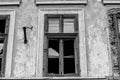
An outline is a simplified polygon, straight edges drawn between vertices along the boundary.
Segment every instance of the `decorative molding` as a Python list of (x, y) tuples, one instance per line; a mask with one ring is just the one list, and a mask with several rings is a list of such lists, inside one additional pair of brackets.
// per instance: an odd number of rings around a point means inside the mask
[(4, 9), (6, 10), (2, 9), (4, 10), (0, 10), (0, 15), (10, 15), (10, 22), (9, 27), (8, 40), (7, 48), (6, 55), (6, 59), (5, 72), (5, 77), (11, 77), (12, 65), (12, 60), (13, 56), (12, 58), (13, 54), (13, 46), (14, 34), (15, 20), (15, 10), (9, 9)]
[(36, 5), (86, 5), (88, 1), (86, 0), (67, 0), (69, 1), (65, 0), (37, 0), (35, 1)]
[(74, 8), (70, 9), (71, 8), (51, 8), (53, 9), (49, 8), (43, 8), (39, 10), (38, 23), (39, 28), (38, 31), (38, 36), (37, 45), (38, 43), (37, 47), (38, 45), (37, 52), (37, 59), (36, 63), (38, 63), (37, 66), (36, 71), (37, 77), (42, 77), (43, 75), (43, 50), (44, 34), (44, 15), (47, 14), (78, 14), (79, 28), (79, 43), (80, 41), (79, 45), (79, 49), (80, 55), (79, 54), (80, 59), (79, 57), (80, 61), (79, 59), (80, 63), (79, 61), (81, 72), (80, 71), (81, 77), (86, 77), (88, 76), (87, 71), (87, 60), (86, 45), (85, 30), (84, 14), (84, 10), (83, 9), (79, 9), (78, 7), (78, 9)]
[(0, 6), (19, 6), (21, 2), (21, 0), (0, 0)]
[(120, 0), (104, 0), (102, 1), (104, 5), (119, 5), (120, 4)]
[(110, 42), (111, 54), (112, 58), (111, 56), (112, 62), (112, 63), (113, 76), (119, 76), (120, 72), (119, 69), (120, 71), (120, 65), (119, 67), (120, 63), (120, 59), (119, 55), (120, 57), (118, 45), (119, 41), (118, 39), (119, 37), (117, 32), (116, 34), (116, 30), (117, 24), (115, 20), (116, 18), (117, 20), (117, 14), (120, 14), (120, 8), (111, 8), (113, 9), (109, 9), (107, 13), (108, 15), (109, 29), (109, 38)]

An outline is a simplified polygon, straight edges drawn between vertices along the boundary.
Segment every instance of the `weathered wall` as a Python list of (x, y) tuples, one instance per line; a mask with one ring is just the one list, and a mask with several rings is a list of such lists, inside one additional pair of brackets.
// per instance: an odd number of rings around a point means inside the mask
[(104, 6), (103, 7), (102, 3), (96, 0), (89, 0), (87, 7), (85, 9), (85, 19), (86, 25), (87, 45), (88, 62), (88, 75), (90, 76), (97, 77), (101, 77), (108, 76), (110, 72), (109, 58), (108, 49), (109, 49), (108, 42), (108, 37), (107, 28), (108, 30), (107, 19), (106, 10)]
[[(12, 76), (15, 77), (35, 77), (36, 75), (36, 59), (37, 55), (36, 54), (37, 48), (36, 44), (37, 38), (37, 30), (39, 26), (37, 25), (38, 19), (38, 7), (35, 5), (34, 0), (22, 0), (22, 3), (16, 11), (15, 37), (15, 40), (13, 56), (14, 56), (13, 61)], [(91, 77), (101, 77), (108, 76), (110, 73), (109, 53), (108, 50), (109, 49), (108, 42), (107, 23), (107, 19), (106, 10), (104, 6), (99, 1), (101, 0), (88, 0), (88, 2), (87, 6), (84, 7), (85, 11), (85, 16), (86, 34), (87, 49), (88, 65), (88, 76)], [(27, 32), (28, 44), (24, 44), (24, 36), (22, 28), (22, 27), (26, 26), (30, 27), (33, 26), (33, 30), (27, 29)]]
[[(35, 4), (34, 5), (34, 0), (22, 0), (22, 3), (18, 9), (17, 8), (16, 15), (15, 37), (14, 52), (13, 68), (12, 76), (17, 77), (24, 77), (35, 76), (35, 70), (36, 62), (35, 64), (36, 54), (36, 49), (37, 45), (36, 47), (37, 30), (37, 8)], [(28, 44), (24, 44), (24, 35), (22, 27), (24, 27), (25, 26), (29, 27), (33, 26), (33, 30), (27, 29), (27, 34)]]

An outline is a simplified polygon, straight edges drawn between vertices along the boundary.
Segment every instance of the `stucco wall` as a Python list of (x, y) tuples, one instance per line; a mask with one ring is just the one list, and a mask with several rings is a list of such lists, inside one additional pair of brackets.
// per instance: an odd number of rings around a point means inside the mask
[[(36, 47), (37, 30), (37, 8), (35, 4), (34, 5), (34, 0), (22, 0), (22, 4), (20, 6), (16, 11), (16, 21), (15, 36), (14, 54), (13, 67), (13, 69), (12, 76), (17, 77), (24, 77), (35, 76), (36, 58), (36, 49), (37, 45)], [(26, 26), (27, 27), (32, 27), (33, 25), (33, 29), (32, 30), (28, 29), (27, 30), (27, 37), (28, 43), (26, 44), (24, 44), (24, 37), (23, 28), (21, 28)]]
[(86, 23), (87, 43), (87, 48), (88, 52), (87, 50), (88, 58), (88, 75), (90, 76), (97, 77), (101, 77), (110, 75), (110, 66), (109, 55), (110, 55), (109, 51), (109, 47), (108, 32), (107, 16), (106, 12), (107, 13), (106, 9), (101, 2), (100, 2), (96, 0), (89, 0), (89, 2), (86, 8), (85, 9), (85, 15)]
[[(37, 50), (36, 42), (37, 40), (37, 30), (39, 26), (37, 25), (38, 19), (38, 7), (35, 5), (34, 0), (22, 0), (22, 2), (20, 6), (16, 10), (16, 24), (14, 42), (14, 47), (13, 54), (14, 58), (13, 59), (11, 76), (14, 77), (35, 77), (36, 75), (36, 60), (37, 54), (36, 56)], [(88, 76), (91, 77), (101, 77), (108, 76), (111, 74), (110, 69), (110, 62), (109, 58), (110, 52), (109, 54), (108, 36), (107, 19), (106, 10), (105, 8), (100, 1), (101, 0), (88, 0), (88, 2), (87, 6), (83, 7), (85, 11), (85, 17), (86, 35), (86, 40), (87, 46), (86, 50), (87, 52), (88, 72)], [(28, 44), (24, 44), (24, 36), (22, 27), (25, 27), (23, 26), (27, 26), (29, 27), (33, 26), (33, 30), (27, 29), (27, 32)]]

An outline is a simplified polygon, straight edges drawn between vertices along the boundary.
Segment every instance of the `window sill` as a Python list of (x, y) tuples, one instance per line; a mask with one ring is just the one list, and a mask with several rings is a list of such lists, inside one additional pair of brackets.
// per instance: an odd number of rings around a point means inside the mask
[(27, 79), (35, 80), (39, 80), (37, 79), (42, 80), (59, 80), (57, 79), (64, 80), (74, 80), (72, 79), (77, 80), (94, 80), (92, 79), (97, 80), (98, 78), (98, 80), (102, 79), (100, 80), (105, 80), (109, 78), (101, 77), (97, 78), (93, 77), (27, 77), (21, 78), (17, 77), (19, 78), (13, 77), (1, 77), (0, 79), (12, 79), (17, 80), (15, 79), (24, 80), (22, 79), (26, 80), (24, 79), (29, 80)]
[(120, 0), (104, 0), (102, 1), (104, 5), (119, 5), (120, 4)]
[(86, 5), (87, 4), (87, 0), (70, 0), (72, 1), (68, 0), (70, 1), (62, 0), (36, 0), (36, 5)]
[(0, 0), (0, 6), (19, 6), (21, 2), (21, 0)]

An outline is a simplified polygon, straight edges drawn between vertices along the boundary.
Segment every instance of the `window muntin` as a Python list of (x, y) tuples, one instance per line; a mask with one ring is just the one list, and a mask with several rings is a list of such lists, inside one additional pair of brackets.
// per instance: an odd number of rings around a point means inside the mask
[[(69, 76), (69, 75), (73, 76), (78, 75), (78, 61), (77, 54), (78, 56), (77, 51), (78, 53), (77, 49), (78, 49), (76, 45), (78, 37), (77, 15), (71, 14), (73, 15), (69, 14), (56, 14), (58, 15), (54, 14), (49, 14), (51, 15), (45, 15), (46, 19), (45, 17), (45, 38), (46, 36), (45, 44), (46, 46), (44, 50), (46, 53), (46, 58), (45, 56), (46, 60), (45, 62), (46, 68), (44, 65), (45, 71), (46, 76)], [(71, 49), (72, 50), (67, 50), (67, 49)], [(70, 68), (73, 70), (69, 70)], [(69, 69), (68, 68), (69, 65)], [(68, 46), (70, 47), (67, 47)]]

